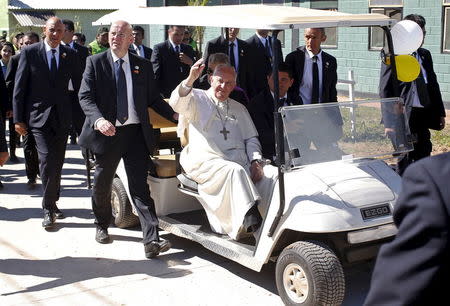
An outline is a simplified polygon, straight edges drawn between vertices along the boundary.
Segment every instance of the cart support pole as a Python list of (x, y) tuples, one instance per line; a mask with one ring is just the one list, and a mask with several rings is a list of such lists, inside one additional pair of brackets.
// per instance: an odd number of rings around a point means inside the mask
[[(281, 114), (278, 110), (278, 103), (274, 103), (274, 120), (275, 134), (276, 156), (276, 164), (278, 168), (278, 174), (280, 205), (278, 211), (270, 228), (268, 233), (268, 237), (272, 237), (279, 223), (284, 211), (285, 203), (284, 173), (285, 158), (284, 139), (283, 126), (281, 118)], [(276, 42), (279, 30), (274, 30), (272, 34), (272, 53), (274, 58), (272, 71), (275, 89), (274, 96), (274, 101), (279, 101), (279, 85), (278, 70), (279, 62), (283, 60), (279, 58), (278, 48), (281, 48)]]
[(393, 88), (395, 98), (400, 96), (399, 83), (397, 76), (396, 64), (395, 57), (395, 51), (393, 45), (392, 36), (389, 27), (385, 26), (381, 27), (384, 31), (386, 36), (388, 47), (388, 54), (390, 58), (391, 74), (391, 80), (393, 83)]

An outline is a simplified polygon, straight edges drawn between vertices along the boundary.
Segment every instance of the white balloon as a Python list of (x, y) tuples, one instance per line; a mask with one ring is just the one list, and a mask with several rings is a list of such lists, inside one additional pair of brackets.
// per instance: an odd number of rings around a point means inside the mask
[(410, 54), (416, 51), (421, 45), (423, 41), (423, 33), (421, 28), (416, 22), (409, 20), (402, 20), (394, 25), (391, 30), (391, 32), (394, 48), (394, 53), (398, 55), (403, 55)]

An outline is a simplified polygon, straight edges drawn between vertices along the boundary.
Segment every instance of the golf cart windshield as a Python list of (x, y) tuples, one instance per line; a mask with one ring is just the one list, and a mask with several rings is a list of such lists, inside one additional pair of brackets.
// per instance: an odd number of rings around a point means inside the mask
[(281, 112), (287, 145), (285, 149), (289, 157), (287, 161), (291, 168), (320, 162), (340, 160), (348, 160), (366, 158), (379, 158), (390, 157), (394, 154), (404, 153), (412, 149), (405, 123), (405, 119), (403, 111), (403, 102), (399, 99), (393, 99), (373, 100), (358, 102), (317, 104), (282, 107)]

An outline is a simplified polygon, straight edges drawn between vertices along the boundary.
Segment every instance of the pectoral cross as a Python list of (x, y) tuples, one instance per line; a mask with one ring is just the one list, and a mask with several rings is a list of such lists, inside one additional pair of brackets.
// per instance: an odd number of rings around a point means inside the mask
[(224, 137), (224, 140), (227, 140), (227, 134), (228, 134), (231, 132), (227, 130), (225, 126), (222, 127), (224, 128), (220, 131), (221, 135), (222, 133)]

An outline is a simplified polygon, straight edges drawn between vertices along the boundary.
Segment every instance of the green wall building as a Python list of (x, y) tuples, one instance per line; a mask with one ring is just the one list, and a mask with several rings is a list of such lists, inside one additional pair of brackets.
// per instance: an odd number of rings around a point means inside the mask
[[(210, 0), (209, 5), (265, 4), (295, 6), (317, 9), (332, 10), (349, 13), (382, 13), (399, 20), (408, 14), (415, 13), (423, 15), (427, 21), (424, 47), (430, 50), (433, 56), (435, 69), (445, 102), (450, 100), (450, 0), (292, 0)], [(0, 14), (0, 31), (7, 31), (9, 36), (15, 32), (20, 31), (35, 30), (40, 31), (46, 17), (54, 15), (64, 18), (72, 19), (78, 27), (77, 31), (83, 32), (87, 37), (87, 43), (95, 38), (97, 27), (93, 27), (91, 23), (105, 14), (122, 7), (138, 6), (161, 6), (186, 5), (186, 0), (136, 0), (125, 3), (118, 0), (97, 0), (93, 1), (81, 0), (66, 4), (59, 1), (41, 0), (0, 0), (0, 9), (7, 14)], [(340, 79), (347, 79), (348, 70), (353, 70), (356, 83), (355, 90), (361, 96), (376, 96), (378, 92), (379, 69), (380, 65), (380, 51), (384, 43), (383, 34), (380, 29), (354, 28), (327, 29), (328, 39), (324, 48), (338, 59), (338, 75)], [(286, 55), (298, 46), (303, 44), (303, 30), (286, 30), (280, 37), (283, 44), (283, 54)], [(155, 25), (149, 26), (143, 25), (146, 31), (144, 43), (150, 47), (166, 39), (166, 25)], [(221, 28), (206, 28), (202, 48), (208, 40), (212, 39), (221, 34)], [(241, 29), (240, 39), (246, 39), (255, 33), (253, 29)], [(340, 89), (345, 90), (347, 86), (340, 86)]]

